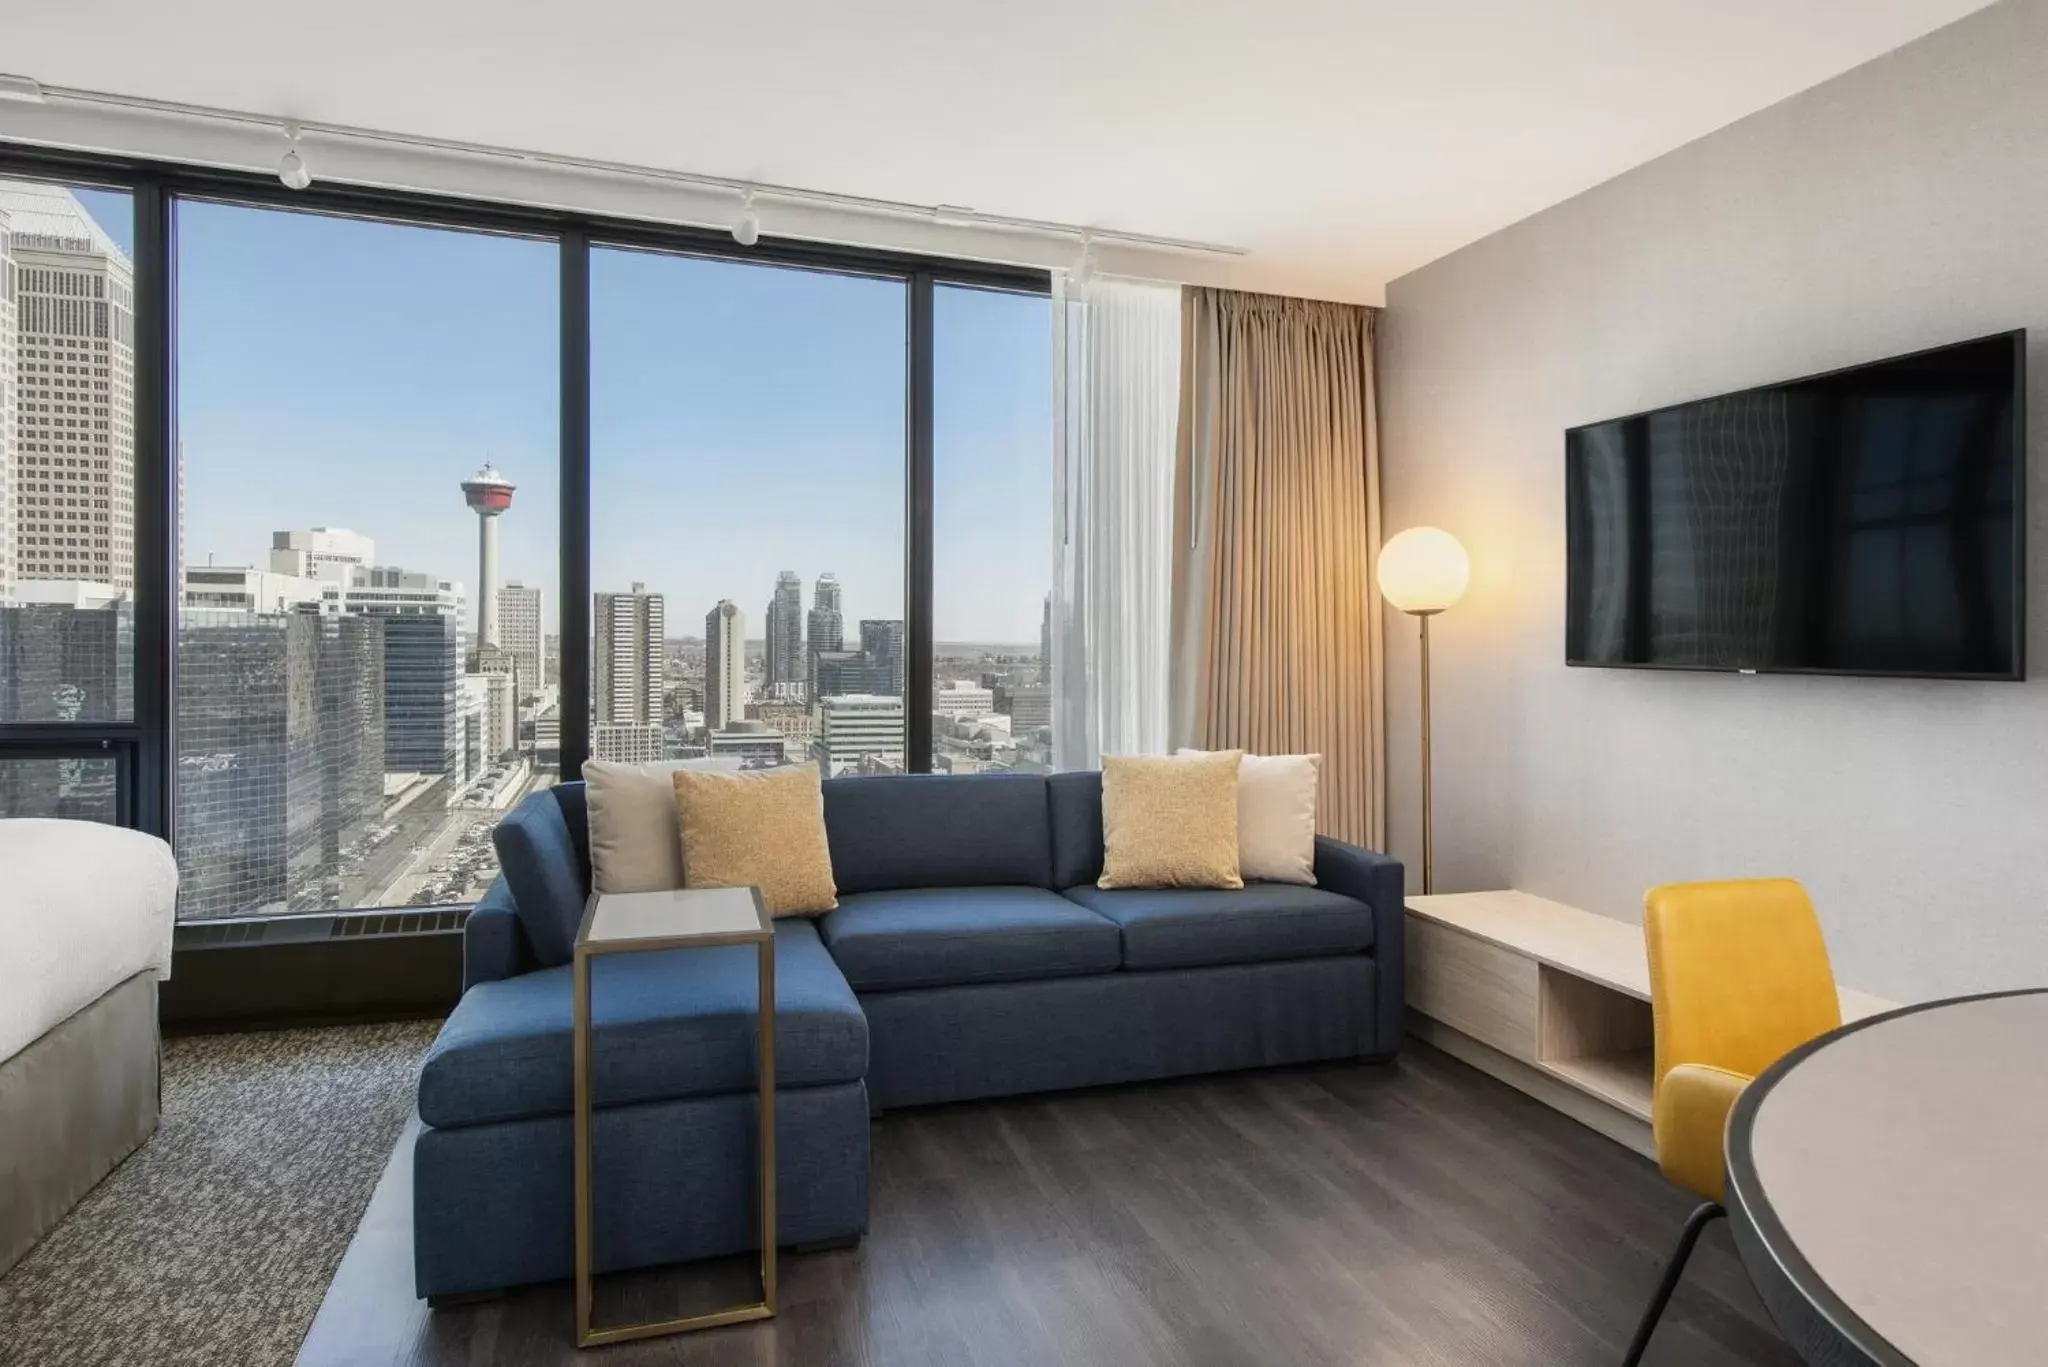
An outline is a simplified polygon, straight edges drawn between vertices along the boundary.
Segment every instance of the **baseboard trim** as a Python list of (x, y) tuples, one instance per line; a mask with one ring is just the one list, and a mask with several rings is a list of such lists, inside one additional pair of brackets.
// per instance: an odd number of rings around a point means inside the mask
[(1409, 1033), (1583, 1124), (1606, 1137), (1654, 1161), (1655, 1149), (1650, 1125), (1460, 1031), (1410, 1009), (1406, 1015)]

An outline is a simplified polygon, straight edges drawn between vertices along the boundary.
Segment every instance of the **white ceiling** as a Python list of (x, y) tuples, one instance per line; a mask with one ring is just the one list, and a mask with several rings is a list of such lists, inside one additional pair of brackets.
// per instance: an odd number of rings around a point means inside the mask
[(1235, 283), (1282, 292), (1375, 301), (1387, 279), (1982, 7), (1986, 0), (1261, 0), (1197, 5), (1164, 0), (800, 0), (758, 4), (688, 0), (355, 0), (291, 6), (268, 0), (71, 0), (8, 6), (0, 69), (46, 83), (870, 196), (1239, 245), (1253, 254), (1230, 271)]

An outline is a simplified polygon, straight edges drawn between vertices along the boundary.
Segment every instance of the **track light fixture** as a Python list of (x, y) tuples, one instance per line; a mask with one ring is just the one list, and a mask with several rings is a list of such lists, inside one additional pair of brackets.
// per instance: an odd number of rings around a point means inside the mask
[(751, 188), (743, 192), (742, 215), (730, 234), (739, 245), (750, 247), (757, 243), (760, 233), (759, 216), (754, 207), (755, 193)]
[(1083, 231), (1081, 235), (1081, 246), (1080, 253), (1073, 267), (1069, 269), (1068, 278), (1070, 286), (1085, 286), (1093, 280), (1095, 271), (1093, 232)]
[(296, 191), (308, 188), (312, 182), (312, 176), (299, 150), (300, 129), (294, 122), (284, 125), (284, 133), (289, 144), (279, 163), (279, 179), (286, 187)]

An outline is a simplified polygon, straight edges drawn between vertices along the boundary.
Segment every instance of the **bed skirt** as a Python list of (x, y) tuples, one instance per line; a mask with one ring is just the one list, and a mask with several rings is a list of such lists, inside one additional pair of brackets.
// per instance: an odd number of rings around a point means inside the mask
[(160, 1062), (156, 975), (151, 969), (128, 978), (0, 1064), (0, 1246), (0, 1274), (9, 1269), (114, 1167), (138, 1148), (156, 1128), (159, 1114)]

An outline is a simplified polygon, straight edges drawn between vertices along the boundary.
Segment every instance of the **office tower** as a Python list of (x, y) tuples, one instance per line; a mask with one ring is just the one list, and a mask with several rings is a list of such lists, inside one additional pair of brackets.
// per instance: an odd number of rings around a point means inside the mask
[(603, 761), (634, 764), (657, 762), (665, 758), (663, 727), (658, 723), (613, 723), (599, 722), (592, 727), (591, 752), (593, 758)]
[(1037, 681), (1042, 684), (1051, 683), (1052, 655), (1052, 596), (1049, 592), (1044, 597), (1040, 637)]
[(354, 569), (367, 569), (376, 563), (374, 539), (346, 529), (315, 527), (306, 530), (273, 532), (268, 568), (274, 573), (338, 583), (345, 583)]
[(754, 710), (756, 719), (785, 738), (788, 756), (799, 761), (808, 756), (813, 732), (813, 719), (809, 706), (801, 701), (787, 700), (772, 700), (759, 703)]
[(383, 622), (373, 617), (332, 617), (309, 607), (277, 614), (187, 608), (180, 624), (175, 815), (180, 862), (179, 917), (185, 919), (330, 909), (359, 901), (363, 850), (381, 812), (384, 750)]
[(815, 698), (819, 699), (852, 694), (888, 695), (888, 674), (868, 653), (856, 651), (828, 651), (814, 655)]
[(133, 719), (133, 603), (106, 586), (67, 581), (29, 582), (17, 586), (21, 601), (0, 605), (0, 719), (13, 723), (124, 721)]
[(132, 266), (127, 256), (67, 189), (28, 183), (0, 182), (0, 277), (12, 282), (11, 305), (0, 317), (0, 391), (8, 395), (0, 415), (0, 499), (0, 551), (11, 557), (8, 571), (0, 571), (0, 595), (15, 596), (23, 580), (83, 580), (133, 594), (135, 569), (134, 304)]
[(498, 626), (503, 650), (510, 656), (514, 667), (517, 693), (522, 698), (538, 693), (543, 686), (542, 626), (543, 590), (511, 581), (497, 590)]
[[(710, 731), (707, 742), (709, 755), (716, 758), (737, 758), (745, 769), (777, 767), (788, 762), (794, 743), (784, 733), (759, 720), (742, 720), (728, 728)], [(801, 755), (808, 749), (807, 745), (795, 752)]]
[(463, 732), (460, 718), (458, 617), (451, 613), (385, 613), (374, 614), (384, 625), (385, 734), (384, 765), (386, 771), (449, 775), (452, 783), (463, 776)]
[(995, 711), (1011, 716), (1012, 735), (1022, 738), (1028, 731), (1051, 726), (1051, 689), (1042, 684), (1000, 687), (995, 690)]
[(826, 652), (837, 652), (844, 649), (843, 619), (841, 608), (841, 589), (835, 574), (826, 573), (819, 576), (814, 587), (813, 605), (807, 620), (807, 682), (810, 698), (819, 697), (815, 666), (818, 656)]
[(766, 685), (769, 696), (787, 695), (786, 686), (806, 683), (801, 579), (793, 570), (779, 572), (766, 618)]
[(461, 485), (467, 505), (479, 516), (479, 572), (477, 584), (477, 617), (475, 643), (478, 650), (501, 645), (497, 619), (498, 559), (498, 519), (511, 505), (515, 487), (492, 466), (487, 463)]
[(932, 709), (935, 716), (943, 716), (953, 720), (970, 720), (991, 714), (996, 710), (993, 691), (974, 683), (957, 680), (934, 692)]
[(705, 692), (704, 709), (708, 728), (718, 732), (744, 719), (745, 691), (745, 660), (744, 615), (731, 600), (722, 600), (707, 614), (705, 626)]
[(861, 649), (881, 671), (881, 683), (871, 691), (899, 696), (903, 695), (905, 686), (905, 638), (903, 621), (866, 619), (859, 624)]
[(628, 593), (602, 593), (595, 596), (593, 722), (615, 724), (659, 724), (663, 719), (663, 642), (665, 626), (664, 596), (646, 591), (644, 583), (635, 582)]
[(905, 737), (904, 699), (873, 694), (823, 698), (818, 704), (816, 730), (812, 745), (812, 757), (820, 764), (821, 772), (828, 777), (862, 769), (870, 759), (901, 767)]

